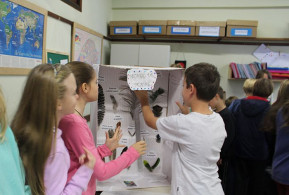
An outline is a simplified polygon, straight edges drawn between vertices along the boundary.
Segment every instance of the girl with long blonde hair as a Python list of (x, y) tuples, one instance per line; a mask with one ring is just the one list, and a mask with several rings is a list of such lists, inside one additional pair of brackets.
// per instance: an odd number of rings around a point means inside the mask
[(79, 194), (86, 189), (89, 180), (93, 172), (92, 168), (94, 167), (95, 159), (88, 150), (85, 149), (85, 155), (81, 156), (79, 160), (81, 165), (70, 182), (66, 183), (68, 171), (70, 165), (69, 158), (69, 154), (65, 146), (61, 137), (61, 130), (57, 128), (59, 122), (62, 117), (66, 115), (74, 112), (74, 107), (78, 96), (75, 91), (76, 89), (76, 80), (68, 67), (60, 65), (43, 64), (37, 66), (31, 70), (26, 83), (19, 106), (11, 126), (15, 134), (16, 139), (18, 143), (20, 154), (25, 168), (26, 180), (30, 187), (33, 195), (56, 194)]

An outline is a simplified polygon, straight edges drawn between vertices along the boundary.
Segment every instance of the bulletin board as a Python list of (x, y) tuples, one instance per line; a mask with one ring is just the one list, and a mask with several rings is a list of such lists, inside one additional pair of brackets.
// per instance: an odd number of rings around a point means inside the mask
[(31, 69), (37, 65), (45, 62), (46, 55), (45, 54), (46, 42), (47, 10), (37, 6), (24, 0), (19, 1), (17, 0), (1, 0), (0, 12), (1, 10), (0, 31), (0, 75), (27, 75)]
[(69, 54), (67, 53), (61, 52), (50, 50), (46, 50), (47, 52), (46, 58), (46, 62), (52, 64), (60, 63), (66, 60), (67, 62), (65, 63), (68, 63), (70, 58), (69, 59)]
[(75, 61), (80, 61), (85, 62), (92, 65), (93, 64), (99, 64), (101, 63), (102, 53), (103, 39), (103, 35), (92, 30), (88, 28), (74, 22), (73, 25), (72, 46), (72, 60)]

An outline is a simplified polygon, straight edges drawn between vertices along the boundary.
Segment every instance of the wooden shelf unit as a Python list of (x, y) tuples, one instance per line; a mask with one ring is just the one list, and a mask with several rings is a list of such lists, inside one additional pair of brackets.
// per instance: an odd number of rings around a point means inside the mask
[(189, 36), (183, 36), (161, 35), (132, 35), (128, 36), (124, 35), (111, 35), (105, 38), (113, 42), (156, 42), (177, 43), (196, 43), (217, 44), (226, 44), (247, 45), (259, 45), (261, 44), (281, 46), (289, 46), (289, 38), (252, 38), (248, 37), (244, 38), (236, 37), (211, 37)]
[[(230, 66), (229, 65), (228, 74), (228, 80), (239, 81), (244, 81), (248, 78), (234, 78), (233, 76), (233, 72)], [(273, 82), (281, 82), (284, 80), (280, 79), (272, 79)]]

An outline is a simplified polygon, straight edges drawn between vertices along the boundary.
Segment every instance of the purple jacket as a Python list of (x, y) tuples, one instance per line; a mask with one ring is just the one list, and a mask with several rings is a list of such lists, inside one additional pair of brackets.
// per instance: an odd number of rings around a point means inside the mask
[(61, 137), (62, 131), (58, 128), (56, 138), (56, 148), (52, 150), (50, 154), (46, 163), (45, 169), (44, 182), (46, 190), (46, 195), (57, 195), (68, 194), (66, 195), (75, 194), (80, 194), (86, 190), (89, 181), (93, 172), (93, 170), (89, 168), (84, 165), (80, 166), (76, 173), (67, 184), (67, 178), (68, 172), (70, 165), (70, 159), (69, 154), (67, 150)]

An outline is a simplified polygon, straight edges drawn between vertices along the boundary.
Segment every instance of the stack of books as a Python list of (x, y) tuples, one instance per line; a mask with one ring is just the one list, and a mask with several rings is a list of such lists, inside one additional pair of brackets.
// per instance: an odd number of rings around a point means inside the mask
[(285, 67), (281, 68), (283, 67), (267, 67), (267, 70), (271, 73), (272, 77), (272, 79), (289, 79), (289, 68)]
[(248, 78), (255, 78), (258, 71), (262, 69), (266, 69), (266, 64), (257, 62), (255, 62), (248, 64), (239, 64), (232, 62), (231, 64), (230, 62), (230, 67), (232, 70), (233, 74), (233, 78), (247, 79)]

